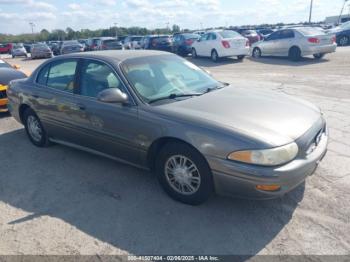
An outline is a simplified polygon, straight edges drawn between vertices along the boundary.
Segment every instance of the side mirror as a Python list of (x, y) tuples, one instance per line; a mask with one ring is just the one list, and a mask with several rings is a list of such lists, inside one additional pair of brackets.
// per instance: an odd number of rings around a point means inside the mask
[(107, 103), (119, 103), (123, 104), (128, 102), (128, 98), (127, 94), (123, 93), (119, 88), (110, 88), (102, 91), (98, 94), (97, 99), (102, 102)]
[(21, 69), (20, 68), (20, 66), (16, 64), (12, 66), (14, 67), (13, 68), (17, 70)]

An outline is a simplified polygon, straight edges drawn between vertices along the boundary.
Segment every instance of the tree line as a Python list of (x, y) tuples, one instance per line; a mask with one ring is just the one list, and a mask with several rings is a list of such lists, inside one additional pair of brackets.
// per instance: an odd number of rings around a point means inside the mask
[[(93, 37), (110, 37), (132, 35), (169, 34), (173, 34), (182, 31), (178, 25), (173, 25), (172, 28), (160, 28), (152, 30), (146, 28), (140, 27), (111, 27), (107, 29), (96, 29), (98, 30), (83, 29), (76, 31), (69, 27), (65, 30), (57, 29), (50, 31), (46, 29), (42, 29), (39, 33), (29, 34), (21, 34), (17, 35), (5, 34), (0, 34), (0, 42), (4, 43), (7, 42), (15, 43), (22, 42), (27, 43), (49, 41), (58, 41), (78, 39), (85, 39)], [(189, 31), (190, 30), (184, 29), (183, 32)]]

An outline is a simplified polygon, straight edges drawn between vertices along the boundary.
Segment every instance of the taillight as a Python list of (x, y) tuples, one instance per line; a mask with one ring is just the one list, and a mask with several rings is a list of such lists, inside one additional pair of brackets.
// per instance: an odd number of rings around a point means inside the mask
[(230, 45), (228, 41), (224, 40), (222, 42), (223, 47), (226, 48), (230, 48)]
[(185, 44), (188, 45), (192, 45), (193, 41), (192, 39), (189, 39), (185, 41)]
[(332, 42), (333, 44), (336, 43), (336, 36), (333, 36), (332, 38)]
[(307, 40), (311, 43), (316, 44), (320, 43), (320, 40), (317, 38), (312, 37), (314, 38), (310, 38)]

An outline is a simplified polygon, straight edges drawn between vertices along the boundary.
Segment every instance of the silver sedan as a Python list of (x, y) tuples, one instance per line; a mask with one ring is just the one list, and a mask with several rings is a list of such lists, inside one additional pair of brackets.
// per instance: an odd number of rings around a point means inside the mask
[(252, 56), (255, 58), (259, 58), (262, 56), (288, 56), (292, 61), (297, 61), (304, 56), (313, 55), (317, 59), (323, 58), (325, 54), (335, 52), (337, 45), (335, 36), (331, 34), (327, 34), (319, 28), (307, 27), (301, 27), (299, 28), (292, 28), (280, 30), (273, 33), (263, 40), (252, 45)]

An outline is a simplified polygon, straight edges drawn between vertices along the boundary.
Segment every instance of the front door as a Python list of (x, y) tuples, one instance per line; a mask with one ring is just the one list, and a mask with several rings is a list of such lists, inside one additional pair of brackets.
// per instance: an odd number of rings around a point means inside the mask
[[(77, 103), (79, 104), (82, 114), (79, 123), (83, 124), (80, 128), (82, 132), (79, 142), (83, 145), (98, 151), (138, 165), (140, 160), (139, 153), (139, 144), (137, 144), (137, 138), (139, 131), (137, 127), (138, 119), (138, 112), (137, 107), (133, 102), (127, 90), (111, 66), (105, 63), (96, 60), (84, 59), (80, 67), (79, 95), (77, 97)], [(129, 103), (125, 105), (114, 103), (105, 103), (98, 100), (97, 97), (100, 92), (109, 88), (118, 88), (123, 92), (129, 95)]]

